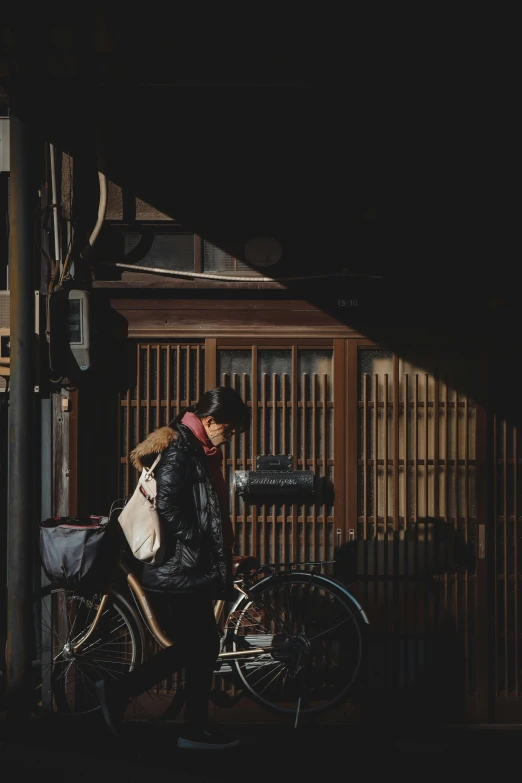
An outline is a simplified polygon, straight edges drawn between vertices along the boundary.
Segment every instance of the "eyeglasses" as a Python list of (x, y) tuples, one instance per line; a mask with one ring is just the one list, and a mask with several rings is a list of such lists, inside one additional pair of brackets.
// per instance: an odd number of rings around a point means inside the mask
[(222, 427), (223, 433), (224, 435), (228, 436), (232, 436), (234, 433), (236, 429), (236, 425), (227, 423), (219, 423), (218, 426)]

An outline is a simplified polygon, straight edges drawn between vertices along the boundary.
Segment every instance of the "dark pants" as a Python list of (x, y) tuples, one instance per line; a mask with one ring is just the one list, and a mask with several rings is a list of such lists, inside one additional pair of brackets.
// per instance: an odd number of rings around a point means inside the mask
[(163, 594), (155, 593), (148, 596), (154, 610), (162, 627), (173, 642), (172, 646), (165, 648), (125, 675), (120, 682), (125, 692), (131, 696), (137, 696), (148, 690), (163, 679), (180, 668), (185, 668), (186, 711), (185, 716), (186, 722), (195, 727), (206, 726), (208, 718), (208, 705), (213, 673), (219, 650), (219, 637), (212, 599), (206, 595), (188, 594)]

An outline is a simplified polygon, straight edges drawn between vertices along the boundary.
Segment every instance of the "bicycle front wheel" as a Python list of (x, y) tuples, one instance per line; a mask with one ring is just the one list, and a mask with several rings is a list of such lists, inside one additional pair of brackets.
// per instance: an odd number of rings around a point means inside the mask
[(251, 658), (238, 658), (231, 662), (245, 690), (255, 702), (268, 709), (279, 713), (311, 715), (329, 710), (342, 701), (354, 686), (360, 673), (363, 656), (366, 623), (362, 610), (346, 589), (322, 575), (303, 573), (289, 573), (269, 576), (250, 589), (251, 597), (242, 597), (235, 604), (227, 620), (226, 650), (230, 652), (244, 651), (253, 648), (264, 648), (268, 651)]
[(48, 586), (43, 588), (35, 600), (35, 629), (36, 649), (33, 667), (37, 673), (35, 690), (37, 701), (43, 709), (64, 714), (85, 714), (99, 708), (95, 687), (96, 680), (117, 679), (143, 661), (144, 652), (144, 637), (142, 627), (133, 610), (123, 596), (115, 593), (110, 594), (99, 615), (97, 624), (92, 627), (102, 599), (101, 595), (84, 596), (72, 591)]
[[(99, 709), (95, 686), (96, 680), (116, 680), (157, 652), (158, 646), (150, 635), (146, 633), (142, 621), (132, 606), (122, 594), (113, 591), (99, 610), (103, 598), (102, 594), (84, 595), (48, 585), (36, 596), (34, 608), (36, 646), (33, 664), (35, 701), (43, 709), (62, 714), (81, 715)], [(167, 720), (177, 718), (184, 704), (184, 685), (180, 672), (174, 672), (169, 678), (130, 700), (123, 719), (131, 721)]]

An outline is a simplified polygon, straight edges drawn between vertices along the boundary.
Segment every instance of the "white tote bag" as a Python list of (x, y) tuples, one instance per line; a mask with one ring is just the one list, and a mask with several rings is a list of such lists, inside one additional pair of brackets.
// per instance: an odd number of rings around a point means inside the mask
[(160, 521), (156, 508), (156, 482), (153, 471), (160, 459), (161, 453), (150, 468), (143, 468), (134, 492), (120, 514), (118, 520), (134, 557), (143, 562), (156, 565), (161, 564), (164, 546)]

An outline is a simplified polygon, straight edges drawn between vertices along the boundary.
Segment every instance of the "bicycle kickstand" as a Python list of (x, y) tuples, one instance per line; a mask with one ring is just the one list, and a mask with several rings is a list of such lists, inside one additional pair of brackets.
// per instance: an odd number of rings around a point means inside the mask
[(294, 729), (296, 729), (298, 725), (299, 716), (300, 712), (301, 702), (302, 697), (300, 696), (299, 696), (297, 705), (296, 714), (294, 725)]
[(294, 725), (294, 729), (298, 728), (298, 723), (300, 716), (301, 706), (303, 697), (303, 693), (305, 689), (305, 673), (306, 671), (304, 667), (300, 673), (300, 692), (298, 698), (295, 718)]

